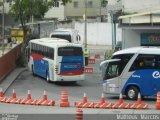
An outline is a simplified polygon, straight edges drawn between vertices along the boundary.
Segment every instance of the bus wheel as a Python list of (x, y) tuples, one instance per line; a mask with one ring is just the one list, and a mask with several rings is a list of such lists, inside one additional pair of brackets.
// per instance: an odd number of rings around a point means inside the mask
[(132, 86), (128, 88), (126, 92), (126, 95), (128, 99), (134, 100), (138, 98), (139, 89), (137, 87), (133, 86)]
[(46, 74), (46, 81), (49, 83), (50, 82), (48, 72)]

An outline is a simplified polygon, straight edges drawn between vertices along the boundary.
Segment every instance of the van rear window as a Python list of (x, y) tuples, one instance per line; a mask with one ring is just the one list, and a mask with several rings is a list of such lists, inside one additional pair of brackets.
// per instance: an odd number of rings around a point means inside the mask
[(79, 56), (83, 55), (82, 48), (80, 47), (61, 47), (59, 48), (58, 49), (58, 56)]
[(69, 42), (73, 42), (71, 40), (71, 36), (69, 35), (60, 35), (56, 34), (58, 35), (52, 35), (51, 38), (55, 38), (53, 37), (58, 38), (68, 40)]

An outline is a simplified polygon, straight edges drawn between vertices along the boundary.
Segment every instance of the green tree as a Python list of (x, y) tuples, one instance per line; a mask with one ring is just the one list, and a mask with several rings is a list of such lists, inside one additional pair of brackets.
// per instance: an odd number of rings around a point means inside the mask
[(23, 58), (25, 58), (24, 54), (26, 46), (28, 43), (28, 39), (26, 37), (27, 30), (26, 27), (26, 23), (30, 20), (32, 16), (35, 18), (43, 18), (45, 14), (53, 4), (55, 2), (62, 1), (62, 4), (65, 5), (67, 5), (65, 4), (72, 1), (70, 0), (8, 0), (6, 1), (11, 3), (11, 8), (9, 13), (12, 15), (16, 22), (17, 21), (19, 20), (21, 24), (21, 26), (23, 30), (24, 36), (24, 40), (22, 46), (22, 55), (21, 59), (23, 59), (22, 62), (24, 63), (26, 59)]

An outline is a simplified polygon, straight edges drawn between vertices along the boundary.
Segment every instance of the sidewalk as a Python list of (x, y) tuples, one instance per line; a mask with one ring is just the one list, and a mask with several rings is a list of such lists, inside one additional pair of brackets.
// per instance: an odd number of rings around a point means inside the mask
[(27, 70), (27, 68), (15, 68), (2, 82), (1, 80), (0, 87), (2, 87), (4, 92), (5, 93), (10, 86), (11, 84), (12, 86), (12, 84), (17, 77), (23, 72)]

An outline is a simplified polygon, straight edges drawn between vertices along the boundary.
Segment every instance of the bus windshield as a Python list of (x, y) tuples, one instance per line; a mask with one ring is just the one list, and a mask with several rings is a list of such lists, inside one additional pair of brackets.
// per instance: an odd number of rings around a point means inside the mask
[(54, 34), (50, 37), (55, 38), (53, 37), (58, 38), (59, 38), (67, 40), (70, 42), (72, 42), (71, 39), (71, 35), (66, 35), (62, 34), (64, 35), (60, 34), (55, 34), (54, 36)]
[(105, 75), (105, 79), (109, 79), (117, 77), (120, 75), (120, 70), (121, 72), (120, 68), (121, 70), (120, 63), (122, 62), (118, 61), (113, 61), (115, 62), (109, 62), (107, 65), (106, 74)]
[(83, 54), (82, 48), (80, 47), (59, 47), (58, 50), (58, 56), (82, 56)]

